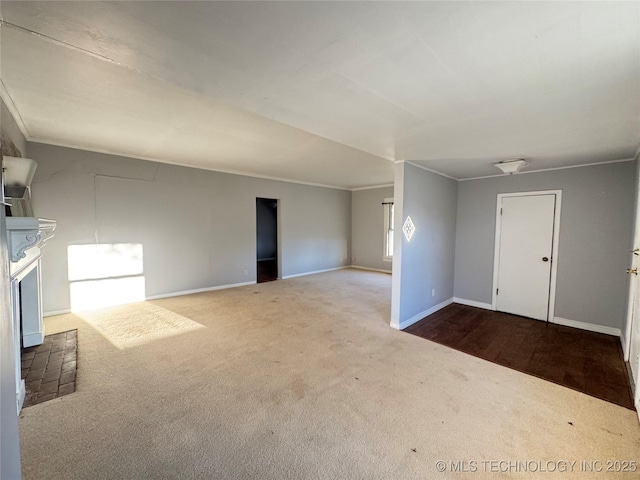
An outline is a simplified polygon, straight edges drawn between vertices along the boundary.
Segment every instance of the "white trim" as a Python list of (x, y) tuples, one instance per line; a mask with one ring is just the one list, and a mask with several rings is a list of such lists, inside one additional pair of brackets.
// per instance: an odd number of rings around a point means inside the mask
[(434, 313), (451, 304), (454, 300), (452, 297), (446, 300), (417, 314), (406, 320), (400, 322), (398, 330), (403, 330), (408, 327), (417, 322)]
[[(557, 167), (552, 167), (543, 169), (522, 171), (517, 174), (518, 175), (552, 171), (585, 167), (604, 165), (632, 161), (636, 158), (626, 158), (628, 159), (623, 159), (607, 161), (603, 162), (596, 162), (578, 165), (563, 166)], [(506, 174), (498, 174), (494, 175), (491, 175), (467, 178), (458, 179), (458, 181), (465, 181), (501, 177), (507, 177), (512, 175)]]
[(389, 237), (388, 235), (390, 230), (393, 231), (394, 225), (391, 224), (391, 210), (394, 205), (394, 198), (384, 198), (383, 203), (384, 210), (383, 215), (383, 246), (382, 259), (387, 262), (392, 261), (393, 257), (393, 252), (391, 252), (391, 255), (387, 255), (389, 247), (388, 241)]
[(496, 210), (496, 224), (494, 254), (494, 264), (492, 290), (492, 298), (491, 309), (496, 311), (497, 301), (496, 291), (498, 282), (500, 251), (501, 229), (502, 217), (500, 213), (503, 198), (527, 196), (552, 195), (556, 195), (555, 204), (554, 223), (551, 258), (552, 259), (547, 316), (547, 322), (554, 318), (557, 280), (557, 270), (560, 226), (562, 195), (562, 190), (548, 190), (544, 191), (517, 192), (509, 193), (501, 193), (497, 194)]
[(41, 332), (37, 332), (29, 334), (23, 334), (22, 339), (23, 337), (23, 345), (25, 348), (33, 346), (42, 344), (44, 340), (45, 334), (44, 336), (44, 331), (39, 331)]
[(640, 386), (634, 377), (632, 370), (629, 374), (630, 384), (633, 395), (633, 402), (637, 412), (640, 421), (640, 389), (639, 391)]
[(26, 391), (25, 378), (20, 381), (19, 389), (17, 393), (17, 406), (18, 414), (22, 408), (24, 404), (24, 401), (26, 397)]
[[(629, 275), (628, 290), (628, 299), (625, 326), (625, 331), (623, 337), (623, 352), (625, 361), (630, 362), (631, 341), (633, 333), (633, 325), (634, 321), (640, 321), (640, 318), (635, 320), (634, 315), (640, 315), (640, 312), (635, 312), (639, 285), (637, 275)], [(634, 229), (631, 249), (640, 248), (640, 173), (636, 171), (636, 176), (634, 180), (635, 186), (634, 222), (633, 227)], [(630, 256), (630, 269), (637, 269), (639, 265), (639, 257), (632, 252)], [(640, 154), (640, 146), (639, 148), (636, 157)]]
[(475, 301), (473, 300), (461, 299), (463, 298), (454, 297), (452, 302), (468, 306), (485, 309), (488, 310), (493, 310), (492, 305), (488, 303)]
[[(206, 292), (227, 289), (257, 284), (256, 281), (250, 281), (248, 282), (244, 282), (203, 288), (155, 295), (149, 296), (145, 296), (145, 301), (188, 295)], [(44, 313), (43, 317), (47, 317), (65, 314), (74, 313), (69, 309), (62, 309), (64, 310), (49, 311)]]
[[(31, 137), (24, 121), (18, 110), (13, 99), (5, 85), (0, 78), (0, 97), (4, 102), (13, 118), (21, 133), (26, 141), (31, 141)], [(26, 152), (22, 152), (23, 155), (26, 155)]]
[(500, 263), (499, 261), (500, 257), (501, 223), (501, 203), (502, 198), (500, 194), (498, 194), (496, 204), (496, 225), (494, 235), (494, 257), (493, 268), (492, 293), (491, 310), (495, 310), (497, 303), (497, 296), (496, 292), (499, 274), (498, 273)]
[(390, 270), (379, 269), (366, 267), (357, 265), (351, 265), (350, 268), (369, 271), (379, 272), (387, 274), (392, 274), (392, 271)]
[[(567, 319), (560, 317), (553, 317), (550, 323), (562, 325), (589, 331), (611, 335), (621, 338), (622, 343), (624, 340), (624, 335), (619, 328), (612, 327), (578, 321)], [(490, 304), (476, 301), (463, 299), (456, 297), (453, 298), (453, 303), (457, 303), (474, 307), (481, 308), (488, 310), (494, 310)]]
[(553, 236), (551, 275), (550, 284), (548, 318), (550, 319), (555, 317), (555, 308), (557, 288), (557, 270), (559, 251), (559, 244), (561, 220), (562, 196), (562, 190), (557, 190), (556, 196), (554, 224)]
[(584, 322), (567, 319), (559, 317), (554, 317), (552, 323), (594, 332), (612, 335), (617, 337), (621, 337), (621, 330), (617, 328), (595, 324)]
[(402, 246), (403, 238), (401, 231), (403, 211), (405, 168), (403, 163), (396, 163), (394, 166), (394, 213), (395, 220), (394, 231), (394, 247), (392, 267), (392, 291), (391, 300), (390, 327), (399, 330), (400, 326), (399, 322), (401, 310), (400, 300), (401, 288), (402, 254), (403, 250)]
[(207, 292), (233, 288), (245, 286), (252, 285), (256, 284), (256, 281), (247, 281), (249, 282), (244, 282), (232, 284), (228, 284), (210, 287), (203, 288), (184, 291), (174, 292), (163, 294), (148, 296), (145, 297), (145, 301), (166, 298), (188, 295), (199, 293)]
[(43, 317), (47, 317), (60, 315), (72, 313), (70, 309), (63, 309), (61, 310), (47, 311), (43, 313)]
[[(276, 218), (277, 252), (276, 250), (277, 258), (277, 279), (281, 279), (283, 270), (283, 250), (282, 243), (284, 235), (283, 236), (282, 219), (282, 199), (278, 197), (276, 205)], [(257, 222), (256, 224), (256, 235), (253, 236), (256, 240), (256, 245), (255, 250), (257, 253)], [(257, 281), (258, 273), (256, 269), (256, 283)], [(257, 219), (257, 213), (256, 216)]]
[(350, 266), (339, 266), (341, 267), (337, 267), (326, 269), (320, 270), (307, 272), (296, 274), (285, 276), (282, 277), (283, 280), (288, 279), (305, 276), (328, 272), (345, 269), (350, 268)]
[[(206, 292), (235, 288), (257, 284), (256, 280), (255, 281), (242, 282), (233, 284), (228, 284), (210, 287), (168, 293), (148, 296), (145, 297), (145, 301), (182, 296)], [(348, 266), (341, 267), (318, 271), (300, 274), (284, 277), (286, 279), (301, 276), (349, 268)], [(73, 312), (69, 309), (64, 309), (60, 310), (50, 311), (45, 312), (43, 316), (47, 317), (71, 313)]]
[[(625, 326), (625, 331), (621, 334), (623, 354), (623, 357), (626, 362), (630, 362), (630, 355), (632, 328), (634, 320), (634, 314), (638, 284), (637, 275), (629, 275), (628, 299)], [(632, 263), (631, 268), (637, 268), (638, 262), (632, 258)]]
[(405, 163), (409, 164), (417, 168), (423, 169), (424, 170), (444, 177), (455, 181), (459, 181), (458, 179), (440, 172), (421, 165), (415, 163), (411, 161), (406, 161)]
[(371, 186), (359, 187), (350, 189), (350, 191), (359, 191), (384, 188), (394, 187), (393, 183), (390, 184), (377, 185)]

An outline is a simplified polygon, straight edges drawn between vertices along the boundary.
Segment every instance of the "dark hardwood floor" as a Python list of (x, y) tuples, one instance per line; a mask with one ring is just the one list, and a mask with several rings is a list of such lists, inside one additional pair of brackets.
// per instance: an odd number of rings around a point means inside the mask
[(257, 263), (257, 283), (261, 283), (273, 281), (278, 280), (278, 270), (277, 259), (269, 259), (267, 260), (259, 260)]
[(530, 319), (509, 314), (456, 304), (452, 304), (411, 326), (404, 331), (489, 361), (562, 385), (630, 409), (634, 409), (630, 384), (619, 338), (612, 336)]

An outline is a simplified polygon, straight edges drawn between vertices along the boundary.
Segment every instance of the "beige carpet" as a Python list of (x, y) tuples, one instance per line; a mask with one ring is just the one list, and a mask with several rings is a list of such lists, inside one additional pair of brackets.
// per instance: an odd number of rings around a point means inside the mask
[[(640, 429), (635, 412), (389, 328), (390, 275), (351, 270), (342, 271), (109, 309), (96, 313), (47, 318), (47, 333), (78, 328), (81, 348), (76, 393), (24, 410), (21, 416), (22, 452), (25, 479), (90, 479), (383, 479), (496, 478), (639, 478), (633, 474), (583, 473), (585, 460), (597, 469), (612, 460), (640, 460)], [(526, 469), (564, 469), (568, 472), (522, 472)], [(452, 461), (460, 468), (477, 471), (451, 473)], [(154, 316), (159, 321), (158, 333), (148, 323)], [(446, 472), (439, 473), (437, 461), (445, 461)], [(563, 467), (562, 461), (579, 463)], [(511, 471), (502, 475), (491, 470)]]

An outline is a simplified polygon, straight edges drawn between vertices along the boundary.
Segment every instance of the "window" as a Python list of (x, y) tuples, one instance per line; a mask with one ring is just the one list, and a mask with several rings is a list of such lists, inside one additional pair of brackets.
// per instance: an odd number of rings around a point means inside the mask
[(394, 234), (394, 207), (393, 198), (386, 198), (383, 203), (384, 211), (384, 246), (383, 259), (387, 261), (391, 261), (393, 256)]

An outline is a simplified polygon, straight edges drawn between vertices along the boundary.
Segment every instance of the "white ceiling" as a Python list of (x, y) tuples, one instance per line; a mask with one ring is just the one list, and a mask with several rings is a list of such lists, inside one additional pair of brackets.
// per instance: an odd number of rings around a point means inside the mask
[(2, 81), (31, 139), (187, 165), (351, 188), (393, 182), (393, 160), (407, 160), (460, 179), (499, 173), (493, 162), (525, 157), (531, 170), (632, 158), (640, 143), (640, 2), (330, 2), (2, 2)]

